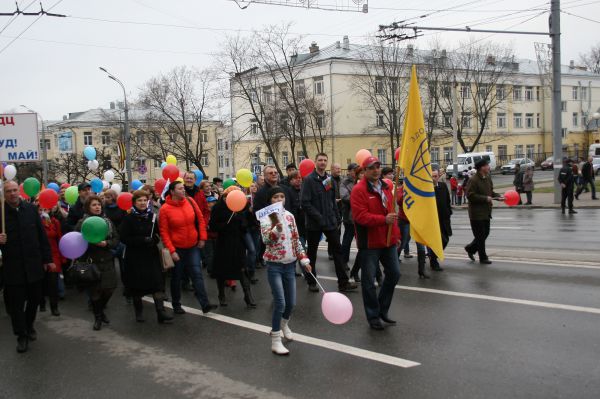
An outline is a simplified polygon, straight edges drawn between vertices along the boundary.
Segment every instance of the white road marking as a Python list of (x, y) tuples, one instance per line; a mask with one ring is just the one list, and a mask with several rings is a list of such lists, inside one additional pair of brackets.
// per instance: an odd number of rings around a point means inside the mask
[[(494, 226), (493, 229), (496, 230), (515, 230), (530, 231), (534, 231), (534, 229), (527, 229), (523, 227), (507, 226)], [(468, 225), (457, 225), (453, 224), (451, 229), (462, 230), (471, 230), (471, 227)]]
[[(419, 367), (420, 363), (367, 350), (335, 342), (312, 337), (294, 332), (294, 341), (303, 343), (346, 354), (353, 356), (378, 362), (403, 368)], [(213, 319), (222, 322), (244, 328), (267, 334), (271, 331), (270, 326), (263, 325), (231, 317), (219, 314), (213, 313), (204, 314), (201, 310), (190, 307), (182, 306), (188, 313)], [(147, 296), (144, 300), (152, 302)], [(164, 305), (170, 307), (169, 302)]]
[[(554, 309), (566, 310), (594, 314), (600, 314), (600, 308), (587, 307), (561, 304), (555, 303), (518, 299), (486, 295), (459, 292), (425, 288), (419, 287), (397, 285), (395, 288), (402, 290), (430, 293), (459, 297), (492, 301), (499, 302), (525, 305), (530, 306)], [(333, 277), (320, 275), (318, 278), (337, 282), (337, 278)]]

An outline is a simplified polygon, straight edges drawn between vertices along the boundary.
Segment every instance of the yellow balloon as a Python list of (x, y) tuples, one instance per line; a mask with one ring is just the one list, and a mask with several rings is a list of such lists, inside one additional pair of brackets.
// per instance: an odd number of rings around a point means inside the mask
[(238, 183), (239, 184), (243, 187), (250, 187), (253, 182), (253, 176), (251, 171), (243, 168), (243, 169), (238, 170), (236, 174), (236, 178)]
[(184, 181), (182, 177), (179, 177), (175, 180), (181, 182), (183, 183)]
[(170, 165), (175, 165), (177, 164), (177, 160), (175, 156), (173, 155), (168, 155), (166, 158), (166, 163)]

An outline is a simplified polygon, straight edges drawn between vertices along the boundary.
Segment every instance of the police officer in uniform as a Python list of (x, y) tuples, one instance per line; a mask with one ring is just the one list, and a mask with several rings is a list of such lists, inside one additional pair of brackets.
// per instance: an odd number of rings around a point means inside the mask
[(561, 206), (562, 214), (565, 214), (566, 203), (568, 199), (569, 214), (576, 214), (577, 212), (573, 209), (574, 189), (574, 178), (572, 166), (572, 160), (564, 158), (563, 162), (563, 166), (560, 170), (558, 178), (558, 182), (560, 183), (562, 189), (561, 192)]

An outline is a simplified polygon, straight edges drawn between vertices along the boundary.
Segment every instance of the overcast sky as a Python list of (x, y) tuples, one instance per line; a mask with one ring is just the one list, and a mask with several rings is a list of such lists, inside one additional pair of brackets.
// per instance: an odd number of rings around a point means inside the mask
[[(320, 46), (326, 46), (348, 34), (351, 42), (364, 42), (367, 35), (374, 33), (379, 25), (411, 18), (424, 26), (461, 27), (468, 25), (474, 28), (547, 31), (548, 13), (537, 15), (549, 8), (549, 1), (521, 0), (369, 0), (370, 13), (310, 10), (272, 5), (252, 4), (243, 11), (231, 0), (42, 0), (45, 10), (58, 3), (52, 12), (67, 14), (67, 18), (42, 17), (22, 33), (37, 17), (19, 16), (5, 29), (12, 17), (0, 17), (0, 112), (22, 111), (19, 105), (24, 104), (39, 112), (46, 119), (59, 119), (67, 113), (108, 106), (109, 102), (123, 98), (121, 88), (97, 69), (103, 65), (123, 81), (131, 98), (135, 99), (143, 82), (155, 75), (180, 65), (204, 67), (214, 63), (211, 54), (217, 52), (224, 35), (290, 21), (295, 23), (293, 31), (305, 35), (305, 42), (317, 41)], [(600, 1), (586, 0), (562, 0), (562, 10), (578, 16), (562, 14), (562, 62), (567, 64), (600, 40)], [(544, 36), (493, 35), (490, 39), (512, 45), (519, 57), (535, 59), (534, 42), (549, 42), (549, 38)], [(449, 47), (467, 38), (468, 34), (443, 32), (442, 37)], [(361, 0), (310, 0), (315, 4), (352, 4)], [(10, 12), (15, 9), (14, 0), (0, 0), (0, 12)], [(412, 43), (424, 49), (435, 33), (426, 32), (425, 36)], [(33, 3), (27, 11), (38, 10), (38, 1), (19, 0), (22, 9)], [(21, 32), (21, 37), (5, 48)], [(432, 12), (453, 7), (452, 11)], [(286, 0), (265, 0), (274, 3)], [(287, 0), (293, 3), (308, 0)], [(424, 18), (416, 17), (431, 14)]]

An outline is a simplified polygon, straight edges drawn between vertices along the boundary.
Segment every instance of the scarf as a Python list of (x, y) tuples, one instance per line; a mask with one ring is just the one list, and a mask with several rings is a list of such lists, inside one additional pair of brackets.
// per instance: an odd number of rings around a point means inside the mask
[(139, 210), (134, 206), (132, 206), (131, 211), (131, 213), (139, 217), (143, 218), (147, 218), (151, 216), (153, 212), (153, 210), (152, 206), (150, 206), (145, 209), (141, 211)]

